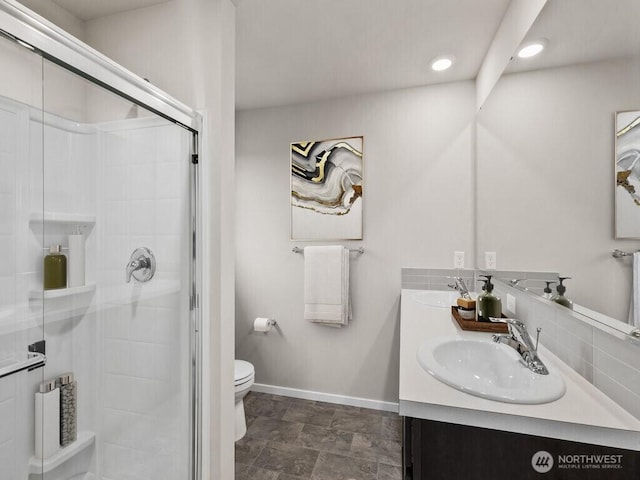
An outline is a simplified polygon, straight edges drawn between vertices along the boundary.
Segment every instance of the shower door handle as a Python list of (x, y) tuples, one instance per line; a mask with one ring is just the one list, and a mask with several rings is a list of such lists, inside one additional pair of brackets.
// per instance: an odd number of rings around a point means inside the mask
[(139, 247), (132, 252), (129, 262), (126, 267), (126, 282), (130, 283), (132, 277), (139, 282), (146, 282), (152, 279), (155, 273), (156, 267), (155, 255), (146, 247)]
[(45, 341), (42, 340), (28, 346), (27, 359), (23, 361), (14, 363), (0, 368), (0, 378), (4, 377), (26, 370), (31, 371), (46, 365), (45, 345)]

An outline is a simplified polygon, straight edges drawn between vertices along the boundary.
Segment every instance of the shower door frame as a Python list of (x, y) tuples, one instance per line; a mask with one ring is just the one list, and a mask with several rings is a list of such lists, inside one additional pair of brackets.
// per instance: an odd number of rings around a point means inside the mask
[(189, 460), (190, 480), (200, 480), (202, 476), (202, 364), (203, 354), (202, 331), (202, 318), (200, 304), (200, 291), (203, 277), (202, 254), (202, 237), (199, 155), (202, 143), (203, 119), (199, 113), (93, 49), (45, 19), (13, 0), (0, 0), (0, 35), (8, 38), (48, 60), (105, 89), (189, 131), (192, 135), (190, 158), (184, 159), (191, 163), (190, 180), (190, 216), (189, 315), (190, 349), (189, 353), (190, 437)]

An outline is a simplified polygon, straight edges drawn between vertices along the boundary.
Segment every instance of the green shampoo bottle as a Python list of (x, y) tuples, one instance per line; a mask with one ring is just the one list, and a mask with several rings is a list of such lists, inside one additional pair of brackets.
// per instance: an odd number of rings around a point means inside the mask
[(50, 245), (49, 252), (44, 258), (43, 275), (44, 285), (44, 289), (48, 290), (66, 288), (67, 284), (67, 257), (61, 252), (62, 247), (59, 245)]

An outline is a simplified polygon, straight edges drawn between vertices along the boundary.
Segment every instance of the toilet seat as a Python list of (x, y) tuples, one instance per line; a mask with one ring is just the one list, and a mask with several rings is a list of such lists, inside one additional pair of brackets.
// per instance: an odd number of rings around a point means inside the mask
[(246, 434), (247, 429), (245, 412), (243, 399), (249, 392), (254, 383), (255, 373), (254, 366), (249, 362), (241, 360), (235, 360), (234, 365), (234, 379), (235, 419), (235, 440), (238, 441)]
[(234, 369), (234, 386), (238, 386), (248, 382), (252, 380), (254, 376), (254, 368), (252, 364), (248, 362), (241, 360), (235, 360)]

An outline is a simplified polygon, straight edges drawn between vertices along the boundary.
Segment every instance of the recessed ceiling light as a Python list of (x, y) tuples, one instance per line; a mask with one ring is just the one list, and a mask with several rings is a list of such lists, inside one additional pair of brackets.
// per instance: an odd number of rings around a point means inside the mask
[(450, 55), (440, 56), (433, 59), (431, 63), (431, 68), (435, 71), (443, 71), (449, 69), (453, 64), (455, 59), (456, 58)]
[(529, 58), (534, 56), (538, 54), (543, 51), (546, 45), (546, 39), (541, 39), (535, 41), (529, 42), (523, 45), (518, 52), (517, 56), (520, 58)]

